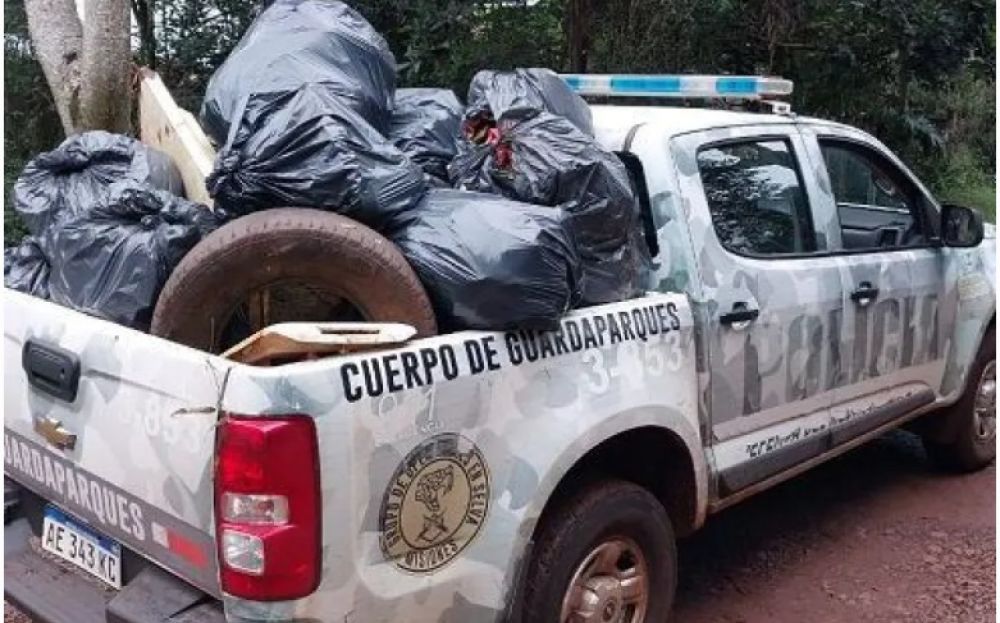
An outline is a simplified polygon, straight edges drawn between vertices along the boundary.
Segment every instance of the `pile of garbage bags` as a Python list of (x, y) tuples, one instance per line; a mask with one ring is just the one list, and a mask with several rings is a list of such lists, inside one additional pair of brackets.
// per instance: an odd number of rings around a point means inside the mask
[(13, 208), (24, 221), (30, 233), (17, 247), (4, 249), (5, 286), (140, 330), (148, 329), (157, 297), (171, 271), (191, 248), (225, 219), (219, 212), (176, 196), (182, 189), (179, 175), (167, 156), (128, 137), (97, 131), (73, 136), (52, 151), (41, 154), (29, 163), (12, 190)]
[(278, 207), (306, 207), (333, 211), (367, 225), (394, 241), (416, 270), (434, 303), (440, 326), (449, 329), (553, 328), (568, 308), (623, 300), (641, 292), (648, 260), (636, 198), (624, 163), (595, 141), (590, 107), (551, 70), (480, 71), (472, 80), (465, 107), (450, 89), (396, 89), (396, 61), (384, 39), (357, 11), (336, 0), (275, 0), (265, 9), (209, 82), (200, 115), (204, 128), (220, 149), (206, 184), (219, 212), (182, 200), (179, 177), (164, 156), (126, 137), (94, 132), (74, 137), (31, 162), (14, 189), (14, 206), (33, 234), (18, 248), (5, 251), (7, 285), (134, 327), (147, 327), (159, 290), (182, 256), (225, 218)]
[[(417, 270), (435, 304), (440, 323), (449, 328), (553, 327), (569, 307), (623, 300), (639, 293), (648, 259), (641, 233), (637, 202), (624, 164), (595, 141), (590, 107), (552, 70), (479, 71), (471, 83), (465, 109), (451, 91), (440, 89), (395, 89), (395, 60), (384, 39), (355, 10), (337, 1), (277, 0), (259, 16), (233, 53), (210, 80), (201, 114), (204, 127), (222, 147), (207, 185), (217, 204), (236, 215), (281, 206), (310, 207), (334, 211), (364, 223), (394, 240)], [(560, 241), (536, 252), (549, 259), (537, 268), (526, 259), (530, 245), (544, 241)], [(509, 295), (485, 296), (486, 286)], [(567, 248), (556, 263), (553, 248)], [(432, 192), (449, 186), (466, 192)]]

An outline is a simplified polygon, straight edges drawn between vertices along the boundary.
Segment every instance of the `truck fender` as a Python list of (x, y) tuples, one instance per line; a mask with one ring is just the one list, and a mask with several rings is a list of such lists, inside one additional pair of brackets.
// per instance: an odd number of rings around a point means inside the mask
[(706, 457), (699, 432), (692, 419), (670, 408), (657, 406), (637, 408), (622, 412), (595, 425), (570, 443), (559, 453), (545, 474), (540, 477), (536, 492), (528, 506), (518, 533), (521, 540), (517, 545), (517, 550), (523, 550), (557, 489), (574, 468), (593, 450), (615, 437), (642, 428), (663, 430), (672, 434), (681, 441), (689, 454), (694, 470), (695, 496), (695, 511), (694, 528), (700, 527), (706, 515), (708, 488), (708, 472)]

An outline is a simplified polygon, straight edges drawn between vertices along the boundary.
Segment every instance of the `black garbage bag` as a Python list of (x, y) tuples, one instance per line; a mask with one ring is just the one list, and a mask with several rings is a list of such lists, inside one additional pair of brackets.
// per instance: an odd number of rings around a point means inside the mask
[(560, 210), (513, 202), (498, 196), (452, 190), (431, 190), (413, 211), (409, 222), (393, 238), (415, 270), (430, 295), (441, 328), (445, 330), (478, 329), (551, 329), (556, 327), (561, 316), (574, 305), (577, 294), (578, 266), (570, 235), (564, 225), (564, 213)]
[(457, 154), (463, 110), (462, 106), (454, 92), (448, 89), (412, 88), (397, 90), (395, 98), (395, 107), (392, 114), (389, 137), (398, 148), (429, 175), (438, 180), (448, 180), (447, 166)]
[(26, 236), (18, 246), (4, 248), (4, 283), (6, 287), (44, 299), (49, 299), (48, 283), (50, 270), (48, 261), (37, 241), (32, 236)]
[(465, 116), (467, 133), (476, 134), (485, 125), (495, 124), (510, 114), (524, 118), (540, 112), (547, 112), (566, 118), (589, 137), (594, 135), (592, 116), (589, 105), (577, 94), (552, 70), (540, 68), (522, 69), (509, 71), (482, 70), (475, 75), (470, 85)]
[[(501, 121), (496, 142), (478, 164), (472, 157), (467, 163), (456, 159), (454, 163), (459, 187), (495, 192), (518, 201), (562, 208), (568, 215), (568, 225), (573, 234), (582, 269), (581, 302), (586, 305), (620, 301), (636, 296), (641, 292), (649, 263), (648, 251), (643, 240), (638, 204), (626, 168), (616, 155), (605, 150), (566, 119), (546, 112), (523, 119), (507, 118)], [(457, 171), (460, 164), (470, 167), (462, 172)], [(482, 147), (472, 146), (469, 151)]]
[(190, 249), (224, 221), (223, 213), (132, 181), (123, 181), (112, 185), (105, 199), (81, 212), (49, 232), (47, 248), (51, 249), (50, 298), (55, 302), (107, 320), (147, 331), (158, 295), (171, 272)]
[(475, 143), (464, 139), (460, 140), (456, 156), (448, 165), (448, 178), (453, 187), (458, 189), (476, 192), (489, 193), (499, 193), (498, 187), (493, 183), (490, 175), (492, 158), (496, 143), (496, 139), (490, 138), (493, 142)]
[(14, 210), (20, 215), (28, 229), (34, 236), (42, 236), (53, 225), (76, 215), (106, 198), (108, 189), (113, 182), (129, 179), (183, 196), (183, 186), (179, 172), (168, 156), (129, 137), (101, 131), (92, 131), (69, 137), (55, 149), (41, 154), (29, 162), (13, 187), (11, 198)]
[(218, 154), (214, 168), (207, 180), (208, 189), (220, 207), (236, 215), (277, 207), (309, 207), (333, 211), (363, 223), (379, 231), (384, 231), (419, 200), (426, 188), (422, 171), (338, 96), (317, 85), (306, 85), (292, 92), (272, 95), (266, 106), (259, 105), (252, 115), (244, 115), (233, 129), (229, 142)]
[(201, 121), (207, 133), (220, 145), (226, 142), (231, 124), (238, 123), (241, 115), (255, 117), (259, 106), (267, 106), (277, 96), (294, 92), (304, 85), (312, 85), (334, 94), (382, 133), (388, 132), (396, 80), (395, 60), (385, 40), (362, 16), (344, 3), (333, 0), (275, 0), (255, 20), (238, 45), (210, 79), (200, 113)]

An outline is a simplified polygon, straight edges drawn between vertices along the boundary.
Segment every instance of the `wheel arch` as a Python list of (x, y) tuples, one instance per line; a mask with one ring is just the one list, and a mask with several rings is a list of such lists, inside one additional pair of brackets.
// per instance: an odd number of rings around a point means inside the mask
[(956, 390), (935, 410), (905, 425), (907, 429), (930, 440), (940, 443), (946, 443), (954, 439), (957, 432), (954, 418), (947, 418), (948, 410), (958, 403), (969, 389), (970, 384), (977, 381), (970, 372), (973, 368), (976, 359), (983, 348), (986, 339), (993, 331), (995, 339), (996, 317), (994, 307), (988, 320), (979, 327), (972, 359), (963, 371), (961, 381)]
[[(978, 330), (978, 334), (974, 343), (974, 350), (972, 356), (972, 361), (975, 361), (982, 349), (985, 341), (991, 330), (995, 331), (996, 323), (996, 317), (995, 300), (991, 306), (991, 310), (987, 321), (982, 323)], [(961, 387), (964, 392), (970, 383), (975, 382), (970, 376), (967, 369)]]
[[(686, 480), (679, 489), (687, 492), (690, 515), (680, 526), (671, 515), (675, 534), (686, 535), (700, 527), (704, 521), (708, 505), (708, 464), (695, 413), (684, 413), (676, 409), (660, 405), (627, 410), (588, 426), (558, 452), (539, 477), (532, 497), (518, 525), (513, 545), (514, 556), (507, 571), (507, 620), (516, 623), (521, 621), (520, 598), (538, 530), (546, 513), (553, 509), (561, 497), (571, 492), (573, 486), (585, 483), (581, 476), (601, 474), (588, 468), (601, 464), (600, 457), (611, 448), (629, 446), (628, 441), (646, 437), (666, 443), (651, 445), (686, 457), (684, 464), (691, 470), (685, 473)], [(658, 476), (664, 486), (671, 481), (664, 469)], [(634, 457), (649, 456), (633, 452)]]
[(624, 431), (607, 439), (584, 454), (562, 477), (550, 495), (534, 528), (536, 533), (547, 512), (562, 499), (584, 484), (601, 478), (618, 478), (638, 484), (649, 491), (663, 504), (678, 536), (686, 536), (698, 528), (703, 521), (704, 513), (699, 511), (699, 498), (695, 460), (681, 436), (671, 429), (652, 426), (645, 426)]
[(996, 314), (995, 308), (989, 320), (985, 325), (980, 336), (979, 342), (981, 347), (984, 338), (991, 328), (995, 330), (996, 324)]
[(535, 534), (542, 519), (560, 498), (590, 479), (603, 476), (629, 480), (647, 488), (663, 503), (679, 536), (689, 534), (701, 526), (707, 510), (708, 472), (704, 450), (696, 427), (678, 414), (671, 411), (666, 413), (625, 413), (615, 420), (627, 420), (630, 425), (600, 427), (567, 448), (557, 460), (548, 474), (540, 481), (537, 496), (528, 516), (533, 518), (531, 525), (522, 526), (523, 533)]

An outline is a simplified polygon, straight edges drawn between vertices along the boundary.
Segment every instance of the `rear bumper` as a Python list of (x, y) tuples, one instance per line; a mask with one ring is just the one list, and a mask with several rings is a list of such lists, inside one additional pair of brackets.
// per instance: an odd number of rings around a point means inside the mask
[(9, 508), (5, 505), (4, 547), (4, 598), (38, 623), (226, 623), (221, 602), (151, 564), (145, 565), (118, 591), (103, 586), (99, 582), (40, 555), (29, 543), (33, 533), (30, 520), (15, 507)]

